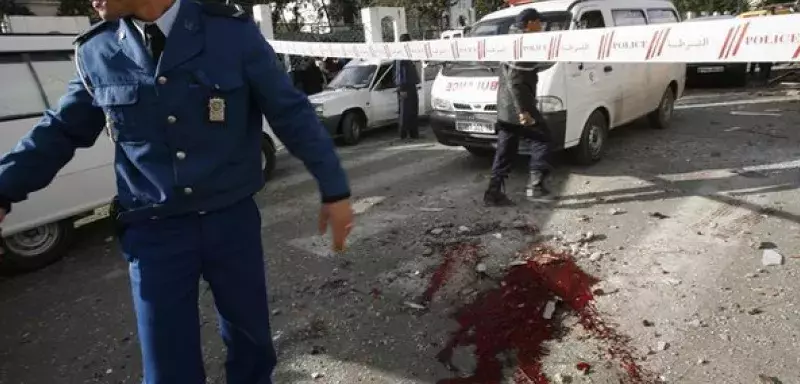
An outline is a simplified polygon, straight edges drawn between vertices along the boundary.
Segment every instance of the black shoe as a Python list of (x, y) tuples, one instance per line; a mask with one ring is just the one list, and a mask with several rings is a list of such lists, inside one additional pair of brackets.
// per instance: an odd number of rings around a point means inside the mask
[(485, 206), (490, 207), (502, 207), (511, 206), (515, 205), (513, 201), (509, 199), (503, 191), (503, 185), (502, 181), (497, 181), (493, 179), (490, 183), (489, 187), (484, 194), (483, 202)]

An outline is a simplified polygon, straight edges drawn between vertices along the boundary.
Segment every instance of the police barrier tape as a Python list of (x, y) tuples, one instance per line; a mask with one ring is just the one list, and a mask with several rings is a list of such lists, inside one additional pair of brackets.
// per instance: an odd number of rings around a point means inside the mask
[(270, 41), (276, 52), (290, 55), (376, 59), (404, 59), (428, 61), (522, 61), (545, 62), (569, 61), (586, 62), (764, 62), (791, 62), (800, 60), (800, 14), (744, 18), (605, 28), (466, 38), (371, 44), (357, 43), (317, 43), (286, 41)]

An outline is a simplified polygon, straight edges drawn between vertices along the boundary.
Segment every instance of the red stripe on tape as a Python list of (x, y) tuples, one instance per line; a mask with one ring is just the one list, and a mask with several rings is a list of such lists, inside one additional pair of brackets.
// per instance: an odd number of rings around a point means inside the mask
[(737, 42), (734, 50), (732, 56), (736, 56), (745, 37), (750, 24), (748, 21), (744, 26)]

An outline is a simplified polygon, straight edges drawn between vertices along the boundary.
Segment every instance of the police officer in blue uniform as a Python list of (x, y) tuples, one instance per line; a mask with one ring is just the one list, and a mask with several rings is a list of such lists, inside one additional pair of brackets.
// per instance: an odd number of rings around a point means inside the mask
[(187, 0), (93, 0), (93, 6), (103, 20), (76, 39), (77, 74), (56, 109), (48, 112), (11, 152), (0, 158), (0, 220), (31, 193), (48, 186), (59, 170), (71, 160), (76, 149), (92, 146), (104, 130), (116, 144), (115, 164), (118, 192), (111, 212), (117, 223), (122, 250), (128, 262), (146, 384), (205, 384), (199, 325), (198, 284), (200, 277), (210, 283), (220, 320), (220, 333), (228, 349), (226, 368), (227, 384), (268, 384), (277, 359), (271, 339), (262, 247), (260, 212), (252, 196), (264, 187), (261, 165), (262, 114), (291, 153), (300, 158), (317, 180), (321, 194), (320, 230), (332, 229), (335, 249), (340, 250), (353, 224), (348, 181), (330, 137), (319, 122), (306, 96), (294, 88), (253, 20), (237, 7)]
[[(418, 121), (419, 109), (419, 99), (417, 85), (421, 82), (415, 64), (409, 60), (395, 60), (395, 83), (397, 87), (398, 94), (399, 114), (399, 128), (401, 140), (409, 137), (413, 139), (419, 138), (419, 125)], [(399, 41), (404, 42), (411, 41), (410, 35), (406, 33), (400, 36)]]

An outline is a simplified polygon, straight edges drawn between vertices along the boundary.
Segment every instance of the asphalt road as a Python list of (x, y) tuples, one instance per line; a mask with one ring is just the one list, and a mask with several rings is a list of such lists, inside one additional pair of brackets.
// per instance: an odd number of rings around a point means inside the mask
[[(429, 131), (420, 142), (399, 141), (391, 130), (370, 134), (359, 146), (339, 148), (354, 189), (358, 219), (347, 255), (329, 256), (325, 239), (314, 235), (318, 199), (316, 185), (298, 161), (282, 154), (275, 178), (258, 198), (262, 211), (273, 331), (281, 359), (276, 383), (434, 383), (443, 379), (476, 374), (483, 378), (448, 383), (536, 382), (534, 370), (556, 382), (558, 374), (578, 383), (655, 382), (631, 377), (643, 371), (670, 383), (757, 383), (760, 374), (799, 384), (800, 299), (794, 294), (800, 287), (800, 198), (797, 190), (800, 162), (800, 99), (782, 92), (692, 92), (682, 102), (671, 130), (657, 131), (640, 122), (613, 132), (606, 160), (592, 167), (560, 166), (552, 187), (562, 197), (550, 207), (526, 202), (521, 194), (526, 174), (522, 161), (507, 186), (518, 207), (487, 210), (480, 203), (491, 160), (474, 158), (461, 149), (439, 146)], [(140, 362), (126, 268), (106, 221), (81, 228), (74, 250), (67, 258), (39, 272), (0, 280), (0, 384), (138, 383)], [(572, 255), (581, 269), (601, 281), (592, 287), (592, 313), (576, 307), (569, 291), (548, 273), (524, 275), (531, 281), (518, 282), (513, 268), (524, 268), (517, 253), (533, 241), (543, 241)], [(211, 294), (201, 282), (204, 344), (209, 383), (223, 383), (224, 348), (217, 335)], [(441, 354), (467, 312), (479, 324), (469, 332), (473, 340), (453, 349), (452, 357)], [(762, 267), (762, 242), (772, 242), (784, 257), (783, 265)], [(532, 291), (510, 307), (501, 291), (531, 283)], [(565, 300), (557, 305), (551, 321), (542, 320), (540, 304), (557, 296)], [(609, 322), (605, 332), (586, 321), (591, 318)], [(506, 368), (494, 370), (491, 355), (497, 355)], [(570, 272), (575, 285), (582, 273)], [(553, 334), (537, 336), (542, 328)]]

